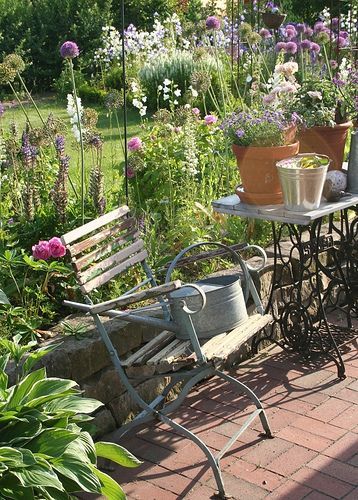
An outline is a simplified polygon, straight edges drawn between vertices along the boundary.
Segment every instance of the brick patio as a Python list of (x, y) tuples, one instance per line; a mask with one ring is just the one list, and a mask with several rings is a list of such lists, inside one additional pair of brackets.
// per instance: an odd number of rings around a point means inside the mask
[[(358, 499), (358, 366), (357, 343), (353, 343), (345, 348), (344, 356), (347, 378), (340, 382), (336, 376), (336, 365), (331, 361), (303, 363), (295, 356), (285, 353), (280, 348), (271, 346), (254, 358), (243, 363), (231, 372), (256, 392), (265, 406), (275, 439), (265, 439), (260, 436), (260, 421), (256, 419), (222, 460), (222, 467), (227, 493), (235, 499), (279, 498), (292, 500), (304, 498), (318, 500), (326, 498)], [(163, 425), (155, 424), (119, 442), (143, 460), (143, 465), (136, 469), (116, 469), (112, 475), (123, 487), (129, 499), (150, 500), (194, 499), (199, 500), (213, 498), (216, 486), (203, 454), (197, 446), (175, 434)], [(186, 399), (186, 405), (176, 412), (175, 419), (179, 422), (186, 422), (189, 428), (199, 433), (201, 438), (214, 450), (219, 450), (252, 408), (245, 398), (230, 391), (230, 385), (213, 379), (200, 386)]]

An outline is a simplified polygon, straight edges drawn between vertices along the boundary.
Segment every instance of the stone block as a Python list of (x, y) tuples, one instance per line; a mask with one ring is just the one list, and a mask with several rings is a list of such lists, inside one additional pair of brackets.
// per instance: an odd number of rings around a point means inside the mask
[(94, 436), (95, 438), (106, 434), (115, 430), (117, 426), (115, 421), (109, 409), (103, 408), (98, 411), (95, 416), (93, 422), (94, 427), (95, 425), (95, 431)]
[(99, 372), (98, 372), (85, 380), (81, 383), (81, 388), (85, 391), (85, 396), (97, 399), (106, 404), (120, 395), (126, 390), (121, 382), (118, 373), (112, 365)]

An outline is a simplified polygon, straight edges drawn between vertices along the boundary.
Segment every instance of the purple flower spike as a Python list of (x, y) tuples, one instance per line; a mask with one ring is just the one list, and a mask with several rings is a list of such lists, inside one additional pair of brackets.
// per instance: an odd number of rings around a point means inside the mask
[(295, 42), (289, 41), (291, 42), (287, 42), (286, 47), (286, 52), (289, 54), (295, 54), (297, 51), (297, 44)]
[(64, 42), (60, 49), (60, 51), (61, 57), (65, 58), (72, 59), (78, 56), (79, 54), (79, 49), (76, 43), (71, 41), (68, 41)]
[(302, 39), (301, 45), (301, 49), (304, 50), (310, 50), (311, 48), (312, 42), (310, 40), (306, 39), (304, 39), (303, 41)]
[(286, 50), (286, 45), (288, 45), (284, 42), (278, 42), (275, 47), (276, 52), (279, 52), (283, 50)]
[(219, 19), (215, 16), (209, 16), (206, 20), (206, 28), (210, 30), (219, 30), (221, 26), (221, 23)]
[(315, 53), (319, 53), (321, 49), (319, 45), (317, 43), (313, 42), (311, 44), (311, 50)]

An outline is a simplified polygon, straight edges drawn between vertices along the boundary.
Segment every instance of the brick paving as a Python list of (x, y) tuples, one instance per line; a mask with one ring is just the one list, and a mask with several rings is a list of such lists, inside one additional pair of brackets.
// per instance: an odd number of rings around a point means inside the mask
[[(348, 377), (341, 382), (336, 376), (336, 365), (331, 361), (303, 362), (297, 357), (272, 346), (262, 352), (256, 357), (241, 364), (230, 372), (256, 392), (264, 405), (274, 434), (274, 439), (266, 439), (261, 436), (260, 420), (255, 420), (221, 461), (227, 494), (232, 498), (239, 500), (268, 498), (294, 500), (304, 499), (317, 500), (333, 498), (351, 500), (358, 498), (358, 365), (357, 342), (345, 347), (344, 357)], [(122, 485), (128, 499), (153, 500), (190, 499), (199, 500), (215, 498), (216, 486), (212, 473), (203, 454), (198, 447), (188, 440), (180, 437), (163, 424), (157, 423), (124, 439), (119, 442), (144, 462), (138, 469), (117, 468), (111, 474)], [(246, 398), (231, 391), (230, 385), (219, 380), (212, 379), (200, 385), (188, 397), (185, 404), (172, 416), (179, 422), (187, 422), (190, 429), (194, 431), (214, 450), (219, 450), (253, 408)]]

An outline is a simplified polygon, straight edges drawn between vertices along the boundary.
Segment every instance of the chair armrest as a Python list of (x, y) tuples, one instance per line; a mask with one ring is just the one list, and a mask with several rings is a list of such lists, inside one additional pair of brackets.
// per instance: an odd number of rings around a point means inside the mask
[(159, 286), (154, 287), (144, 290), (123, 296), (91, 306), (89, 309), (92, 314), (100, 314), (114, 307), (118, 307), (125, 306), (143, 301), (148, 299), (167, 294), (182, 287), (182, 284), (180, 280), (174, 280), (176, 281), (169, 282)]

